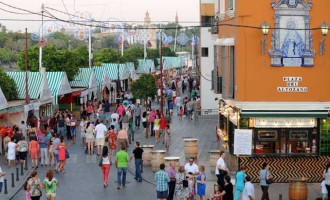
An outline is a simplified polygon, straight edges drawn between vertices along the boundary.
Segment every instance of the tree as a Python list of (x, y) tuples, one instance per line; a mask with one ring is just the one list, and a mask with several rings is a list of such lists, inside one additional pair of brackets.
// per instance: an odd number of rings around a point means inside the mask
[(134, 97), (138, 99), (147, 99), (147, 97), (152, 97), (157, 94), (156, 81), (156, 77), (155, 77), (150, 74), (141, 74), (138, 80), (135, 81), (130, 84), (131, 88), (131, 91)]
[[(88, 66), (88, 51), (86, 45), (72, 50), (63, 49), (65, 50), (58, 50), (53, 46), (46, 46), (43, 50), (43, 67), (45, 67), (47, 71), (65, 71), (70, 81), (74, 79), (75, 75), (77, 75), (80, 67), (84, 67)], [(39, 47), (33, 45), (28, 51), (28, 59), (29, 57), (28, 70), (31, 71), (39, 71)], [(19, 55), (18, 64), (21, 70), (25, 70), (25, 55), (23, 50)]]
[(18, 93), (16, 85), (13, 79), (5, 73), (5, 72), (1, 67), (0, 69), (0, 86), (3, 92), (5, 97), (6, 97), (7, 101), (13, 100), (18, 98)]

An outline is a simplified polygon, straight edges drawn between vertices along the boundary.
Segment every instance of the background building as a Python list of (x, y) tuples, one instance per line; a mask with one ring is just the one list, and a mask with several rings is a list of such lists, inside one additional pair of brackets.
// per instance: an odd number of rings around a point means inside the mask
[(221, 88), (219, 88), (217, 82), (218, 78), (217, 69), (218, 65), (217, 60), (217, 46), (214, 45), (217, 39), (218, 29), (216, 25), (217, 19), (216, 14), (218, 11), (218, 5), (217, 0), (202, 0), (200, 7), (200, 26), (201, 24), (200, 33), (201, 38), (200, 43), (200, 73), (201, 74), (200, 81), (201, 103), (202, 114), (215, 114), (212, 112), (208, 112), (211, 110), (217, 110), (218, 106), (218, 102), (217, 99), (221, 97)]
[[(221, 79), (222, 97), (219, 104), (220, 114), (218, 133), (225, 142), (224, 146), (234, 157), (238, 156), (239, 164), (247, 165), (252, 176), (257, 182), (259, 171), (263, 162), (268, 162), (272, 168), (272, 174), (276, 182), (287, 182), (290, 177), (308, 177), (308, 182), (317, 182), (321, 180), (324, 168), (329, 159), (330, 151), (330, 122), (329, 118), (330, 102), (330, 90), (326, 87), (330, 76), (329, 60), (330, 54), (322, 51), (328, 47), (323, 45), (326, 38), (327, 27), (323, 28), (323, 35), (320, 28), (324, 21), (330, 23), (330, 16), (327, 14), (330, 6), (327, 0), (277, 0), (269, 1), (259, 0), (251, 1), (219, 0), (219, 33), (216, 42), (218, 46), (218, 67), (216, 72)], [(253, 134), (246, 136), (252, 144), (241, 145), (245, 138), (235, 134), (236, 129), (246, 129), (251, 130)], [(245, 152), (236, 153), (243, 148)]]

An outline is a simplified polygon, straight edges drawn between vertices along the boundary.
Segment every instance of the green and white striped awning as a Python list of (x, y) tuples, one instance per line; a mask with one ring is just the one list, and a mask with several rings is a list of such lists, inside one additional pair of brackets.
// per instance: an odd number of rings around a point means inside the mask
[[(111, 80), (117, 80), (118, 78), (118, 64), (116, 63), (102, 63), (101, 67), (102, 66), (105, 67), (107, 72), (110, 79)], [(129, 78), (130, 72), (128, 71), (125, 63), (121, 63), (120, 65), (119, 63), (119, 76), (120, 80), (124, 80)]]
[(137, 73), (139, 74), (144, 73), (148, 73), (155, 72), (154, 60), (150, 59), (138, 59), (138, 66), (136, 72)]
[(99, 95), (100, 93), (106, 85), (107, 86), (109, 90), (110, 88), (110, 82), (111, 82), (105, 66), (94, 66), (93, 68), (97, 82), (98, 82), (98, 89)]
[[(42, 79), (43, 79), (42, 75), (38, 72), (28, 72), (28, 90), (30, 99), (38, 99), (39, 97), (40, 88), (42, 87)], [(18, 93), (18, 99), (25, 99), (26, 89), (25, 91), (26, 86), (25, 77), (25, 72), (5, 72), (14, 80), (17, 87)]]
[(57, 105), (58, 103), (58, 96), (60, 95), (69, 94), (73, 92), (72, 90), (66, 74), (65, 72), (46, 72), (46, 75), (48, 80), (48, 84), (53, 95), (54, 99), (54, 105)]
[(79, 70), (79, 74), (75, 77), (73, 81), (70, 82), (71, 87), (82, 87), (89, 88), (89, 89), (98, 87), (98, 86), (94, 71), (93, 72), (92, 68), (80, 68)]
[[(181, 68), (185, 66), (184, 58), (180, 56), (178, 57), (162, 57), (163, 61), (163, 70), (167, 70)], [(160, 64), (160, 58), (157, 58), (158, 64)], [(160, 69), (160, 66), (158, 66), (157, 69)]]
[(78, 75), (75, 76), (74, 80), (70, 82), (71, 87), (83, 87), (88, 88), (89, 86), (89, 82), (91, 73), (91, 69), (87, 68), (80, 68), (79, 71)]

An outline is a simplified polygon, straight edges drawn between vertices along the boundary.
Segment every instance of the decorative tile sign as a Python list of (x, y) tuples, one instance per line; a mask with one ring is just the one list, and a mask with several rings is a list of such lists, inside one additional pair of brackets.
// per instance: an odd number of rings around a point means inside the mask
[(304, 80), (303, 79), (302, 77), (283, 77), (283, 82), (285, 82), (286, 86), (284, 87), (277, 87), (277, 92), (308, 92), (308, 87), (299, 87), (300, 83)]

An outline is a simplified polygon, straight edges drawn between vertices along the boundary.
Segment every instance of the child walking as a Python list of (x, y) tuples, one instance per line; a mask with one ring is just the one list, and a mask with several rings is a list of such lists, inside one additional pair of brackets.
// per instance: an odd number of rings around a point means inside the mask
[(180, 114), (179, 120), (182, 120), (183, 114), (184, 116), (184, 111), (183, 107), (180, 107), (180, 111), (179, 116)]

